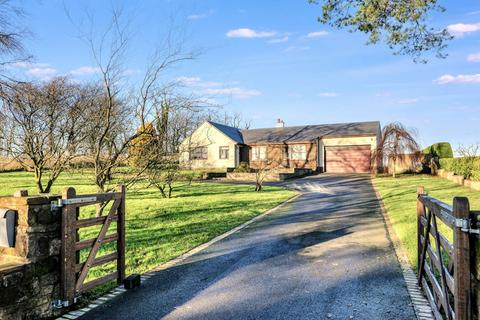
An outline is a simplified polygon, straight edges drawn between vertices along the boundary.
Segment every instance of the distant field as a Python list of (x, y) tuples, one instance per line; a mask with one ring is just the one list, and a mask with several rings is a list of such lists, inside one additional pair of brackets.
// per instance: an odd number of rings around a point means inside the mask
[[(190, 185), (181, 182), (175, 186), (172, 199), (163, 199), (154, 188), (142, 189), (142, 186), (136, 186), (128, 190), (126, 204), (127, 213), (126, 224), (126, 238), (127, 242), (126, 255), (127, 274), (144, 272), (189, 250), (273, 207), (293, 196), (294, 192), (274, 187), (265, 187), (261, 193), (254, 192), (254, 187), (250, 185), (231, 185), (194, 182)], [(72, 186), (76, 188), (77, 194), (95, 192), (96, 188), (92, 184), (91, 171), (86, 170), (66, 173), (61, 176), (53, 188), (53, 193), (60, 193), (66, 186)], [(36, 193), (31, 173), (23, 172), (12, 172), (8, 173), (0, 173), (0, 196), (11, 195), (18, 189), (27, 189), (32, 194)], [(88, 278), (99, 276), (114, 269), (114, 264), (107, 265), (92, 269)], [(81, 239), (92, 238), (97, 234), (99, 228), (93, 228), (82, 231)], [(108, 253), (115, 249), (114, 244), (103, 246), (100, 255)], [(84, 217), (94, 214), (92, 210), (84, 211), (80, 213)], [(86, 258), (86, 252), (82, 252), (82, 258)], [(112, 223), (111, 230), (116, 226)]]
[[(469, 197), (471, 210), (480, 210), (480, 192), (472, 190), (468, 188), (460, 186), (446, 179), (427, 175), (402, 175), (396, 178), (388, 177), (379, 177), (373, 180), (376, 187), (381, 195), (394, 229), (407, 251), (409, 259), (415, 269), (417, 265), (417, 241), (416, 193), (418, 186), (424, 186), (427, 193), (432, 196), (442, 201), (451, 205), (455, 196)], [(439, 227), (446, 235), (451, 237), (451, 229), (445, 226), (439, 221)]]

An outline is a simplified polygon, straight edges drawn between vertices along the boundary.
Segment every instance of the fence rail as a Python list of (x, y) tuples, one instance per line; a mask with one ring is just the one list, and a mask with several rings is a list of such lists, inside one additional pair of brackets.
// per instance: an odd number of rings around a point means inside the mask
[[(450, 319), (465, 320), (471, 318), (470, 265), (470, 234), (474, 221), (473, 217), (475, 213), (470, 211), (468, 198), (455, 197), (453, 201), (453, 207), (425, 194), (424, 187), (418, 187), (417, 214), (418, 283), (423, 289), (432, 308), (434, 317), (438, 319)], [(451, 230), (453, 237), (443, 234), (439, 227), (438, 220)], [(453, 238), (452, 243), (448, 238)]]
[[(63, 305), (67, 306), (73, 304), (78, 295), (97, 286), (116, 279), (119, 284), (123, 282), (125, 275), (125, 186), (119, 186), (116, 192), (102, 193), (98, 194), (76, 195), (75, 188), (66, 188), (59, 203), (62, 208), (62, 237), (61, 266), (61, 292)], [(85, 283), (88, 273), (91, 268), (117, 260), (116, 271)], [(97, 205), (97, 213), (101, 214), (110, 202), (111, 206), (106, 215), (84, 219), (79, 219), (81, 207)], [(98, 235), (90, 239), (80, 240), (79, 229), (101, 225)], [(116, 241), (116, 251), (97, 258), (97, 254), (102, 245)], [(80, 262), (80, 250), (91, 248), (85, 261)], [(107, 234), (113, 221), (116, 221), (116, 233)]]

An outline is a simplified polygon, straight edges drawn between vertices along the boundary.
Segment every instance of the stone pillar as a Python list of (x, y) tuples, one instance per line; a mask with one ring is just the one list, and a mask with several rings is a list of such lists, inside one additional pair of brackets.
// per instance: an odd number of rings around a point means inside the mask
[(30, 196), (24, 191), (17, 191), (13, 197), (0, 197), (0, 208), (6, 208), (17, 211), (16, 239), (14, 248), (0, 248), (0, 319), (36, 319), (42, 317), (56, 316), (59, 312), (51, 307), (51, 302), (59, 298), (60, 266), (59, 262), (61, 241), (60, 236), (61, 211), (51, 211), (49, 204), (60, 196)]

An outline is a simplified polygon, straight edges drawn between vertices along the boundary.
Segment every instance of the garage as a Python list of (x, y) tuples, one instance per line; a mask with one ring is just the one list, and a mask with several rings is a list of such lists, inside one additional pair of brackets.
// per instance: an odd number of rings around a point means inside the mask
[(370, 172), (371, 164), (371, 145), (359, 145), (353, 146), (325, 146), (325, 166), (326, 172), (333, 173), (366, 173)]

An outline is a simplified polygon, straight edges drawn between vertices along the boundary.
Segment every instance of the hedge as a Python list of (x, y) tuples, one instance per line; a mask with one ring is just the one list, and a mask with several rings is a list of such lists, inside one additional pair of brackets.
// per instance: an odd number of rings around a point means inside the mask
[(440, 159), (447, 158), (453, 158), (453, 151), (451, 146), (450, 143), (446, 142), (439, 142), (434, 144), (433, 144), (423, 150), (423, 153), (427, 155), (431, 155)]
[(454, 158), (440, 159), (440, 168), (448, 171), (453, 172), (457, 175), (461, 175), (466, 179), (470, 179), (476, 181), (480, 181), (480, 158), (471, 158), (466, 157), (462, 158)]

